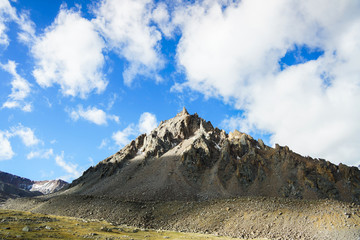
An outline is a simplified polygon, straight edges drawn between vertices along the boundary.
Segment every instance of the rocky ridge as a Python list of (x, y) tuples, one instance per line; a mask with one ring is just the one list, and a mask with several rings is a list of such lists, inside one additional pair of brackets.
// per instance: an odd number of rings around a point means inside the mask
[(11, 184), (5, 183), (1, 181), (0, 182), (0, 203), (10, 198), (27, 197), (32, 197), (37, 196), (42, 194), (39, 192), (32, 192), (18, 188), (15, 186)]
[(2, 188), (1, 193), (4, 198), (8, 198), (6, 196), (13, 198), (17, 197), (28, 196), (34, 196), (44, 194), (49, 194), (58, 191), (64, 187), (68, 185), (68, 183), (60, 179), (55, 180), (35, 181), (8, 173), (0, 171), (0, 180)]
[(341, 164), (337, 166), (325, 160), (305, 157), (295, 153), (288, 148), (277, 145), (273, 148), (265, 145), (261, 139), (257, 140), (246, 134), (236, 130), (228, 134), (223, 130), (213, 127), (211, 123), (201, 118), (196, 114), (190, 115), (185, 108), (173, 118), (162, 122), (148, 135), (142, 134), (118, 152), (85, 171), (83, 175), (72, 183), (64, 194), (79, 194), (99, 196), (105, 196), (144, 201), (153, 200), (202, 200), (243, 196), (255, 196), (278, 197), (301, 199), (323, 199), (327, 198), (351, 202), (360, 203), (360, 172), (358, 168)]

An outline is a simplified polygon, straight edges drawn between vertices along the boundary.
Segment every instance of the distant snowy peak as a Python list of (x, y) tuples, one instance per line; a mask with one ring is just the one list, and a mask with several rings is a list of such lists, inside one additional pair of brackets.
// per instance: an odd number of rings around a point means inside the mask
[(58, 191), (64, 187), (68, 185), (68, 183), (60, 179), (56, 180), (38, 181), (34, 181), (34, 182), (30, 190), (31, 191), (36, 191), (40, 192), (44, 194), (48, 194), (53, 193)]
[(39, 192), (43, 194), (49, 194), (58, 191), (64, 187), (68, 185), (68, 183), (60, 179), (56, 180), (35, 181), (8, 173), (0, 171), (0, 181), (7, 184), (10, 184), (20, 189), (33, 192)]

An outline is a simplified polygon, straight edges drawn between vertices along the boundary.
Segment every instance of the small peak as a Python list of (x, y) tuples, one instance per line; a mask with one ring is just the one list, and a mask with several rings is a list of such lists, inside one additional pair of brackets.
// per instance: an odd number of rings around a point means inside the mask
[(239, 132), (236, 128), (234, 131), (229, 133), (229, 138), (232, 139), (239, 138), (243, 136), (244, 134), (245, 133)]
[(185, 107), (183, 107), (183, 110), (177, 114), (177, 116), (188, 115), (189, 115), (189, 114)]
[(184, 106), (183, 109), (181, 113), (183, 115), (189, 115), (189, 114), (186, 108)]

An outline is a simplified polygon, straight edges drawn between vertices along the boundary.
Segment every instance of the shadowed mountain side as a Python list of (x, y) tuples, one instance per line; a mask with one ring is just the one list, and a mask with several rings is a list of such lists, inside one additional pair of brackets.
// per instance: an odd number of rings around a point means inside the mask
[(1, 181), (0, 182), (0, 202), (4, 201), (10, 198), (25, 197), (30, 197), (42, 195), (42, 193), (38, 192), (33, 192), (22, 189), (15, 186), (11, 184), (5, 183)]
[[(3, 191), (2, 196), (6, 196), (7, 194), (5, 189), (7, 189), (12, 192), (14, 192), (16, 187), (19, 193), (24, 191), (29, 193), (27, 195), (22, 194), (21, 196), (33, 196), (41, 194), (49, 194), (58, 191), (64, 187), (68, 185), (68, 183), (60, 179), (54, 180), (35, 181), (25, 178), (8, 173), (0, 171), (0, 181), (1, 183), (12, 185), (2, 189)], [(33, 192), (36, 194), (33, 194), (29, 192)], [(9, 193), (9, 196), (13, 193)], [(12, 195), (14, 197), (17, 195)]]
[(148, 200), (201, 200), (242, 196), (259, 196), (286, 197), (304, 199), (317, 199), (328, 198), (359, 203), (360, 195), (360, 172), (358, 168), (346, 166), (342, 164), (338, 166), (326, 161), (302, 156), (293, 152), (287, 147), (281, 147), (277, 145), (273, 148), (266, 146), (260, 139), (256, 141), (249, 135), (235, 131), (228, 134), (224, 131), (213, 127), (211, 123), (199, 118), (197, 114), (191, 115), (185, 109), (171, 119), (163, 122), (148, 135), (141, 135), (114, 155), (100, 162), (97, 166), (89, 168), (81, 177), (73, 182), (64, 194), (78, 194), (117, 197), (124, 199), (147, 201)]

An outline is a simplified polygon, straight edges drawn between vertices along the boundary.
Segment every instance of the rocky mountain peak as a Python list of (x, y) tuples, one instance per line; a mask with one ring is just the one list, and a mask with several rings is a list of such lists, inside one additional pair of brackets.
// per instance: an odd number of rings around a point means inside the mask
[(190, 115), (185, 107), (183, 107), (182, 111), (177, 114), (177, 116), (186, 115)]
[(330, 198), (348, 201), (360, 201), (360, 172), (358, 168), (342, 165), (338, 166), (324, 160), (304, 157), (291, 151), (287, 146), (283, 147), (276, 144), (275, 148), (266, 146), (261, 139), (256, 140), (249, 135), (235, 130), (228, 134), (223, 130), (213, 127), (211, 123), (199, 117), (196, 113), (190, 115), (185, 108), (171, 119), (162, 122), (150, 134), (142, 134), (118, 152), (86, 171), (83, 176), (73, 182), (69, 190), (86, 194), (97, 194), (144, 200), (165, 199), (204, 199), (243, 196), (270, 196), (312, 199), (325, 198)]
[(198, 137), (204, 134), (208, 134), (214, 131), (214, 128), (210, 122), (208, 122), (201, 118), (196, 113), (191, 116), (185, 108), (173, 118), (161, 122), (158, 127), (153, 130), (148, 134), (143, 134), (138, 137), (113, 156), (101, 162), (104, 163), (110, 162), (112, 163), (121, 161), (125, 159), (129, 159), (140, 155), (146, 158), (153, 157), (159, 157), (183, 141), (192, 137)]

